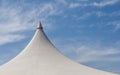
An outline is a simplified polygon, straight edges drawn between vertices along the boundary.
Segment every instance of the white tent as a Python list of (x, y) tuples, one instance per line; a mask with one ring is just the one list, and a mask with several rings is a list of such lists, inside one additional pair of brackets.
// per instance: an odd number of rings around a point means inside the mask
[(114, 74), (107, 72), (101, 71), (84, 66), (77, 63), (69, 59), (60, 53), (53, 45), (48, 39), (46, 35), (44, 34), (43, 29), (41, 25), (41, 23), (40, 23), (37, 28), (36, 32), (34, 36), (26, 48), (16, 57), (7, 63), (5, 64), (0, 67), (0, 75), (116, 75), (118, 74)]

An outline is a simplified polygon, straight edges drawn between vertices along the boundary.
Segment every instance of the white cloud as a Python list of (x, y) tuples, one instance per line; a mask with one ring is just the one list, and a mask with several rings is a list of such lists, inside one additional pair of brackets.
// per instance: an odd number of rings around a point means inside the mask
[[(38, 21), (42, 21), (43, 24), (45, 24), (44, 27), (51, 27), (52, 24), (48, 23), (49, 19), (47, 19), (51, 16), (59, 14), (61, 12), (58, 10), (58, 6), (56, 4), (52, 3), (48, 2), (50, 3), (45, 3), (35, 6), (33, 5), (32, 7), (31, 4), (27, 4), (27, 6), (24, 6), (24, 2), (22, 6), (16, 5), (17, 4), (10, 5), (10, 3), (9, 3), (5, 1), (4, 1), (1, 6), (0, 9), (1, 9), (0, 12), (0, 45), (6, 44), (6, 43), (19, 41), (25, 38), (25, 35), (21, 35), (23, 34), (18, 32), (23, 32), (27, 30), (32, 30), (33, 28), (34, 26), (35, 28), (35, 23), (36, 25)], [(12, 39), (11, 41), (7, 39)], [(19, 40), (14, 40), (17, 39)], [(26, 8), (28, 9), (25, 9)]]
[(77, 8), (80, 7), (78, 8), (83, 7), (91, 6), (91, 4), (89, 3), (78, 3), (74, 2), (76, 3), (71, 3), (69, 4), (69, 8)]
[(75, 8), (80, 6), (80, 4), (78, 3), (71, 3), (69, 6), (69, 8)]
[(92, 15), (92, 13), (88, 12), (89, 13), (84, 13), (83, 15), (78, 18), (79, 19), (85, 19)]
[(116, 30), (120, 29), (120, 21), (113, 22), (114, 26), (115, 24), (115, 28)]
[(65, 45), (61, 47), (63, 49), (61, 49), (64, 54), (65, 52), (65, 56), (66, 55), (78, 62), (82, 63), (95, 62), (93, 63), (100, 62), (115, 62), (120, 61), (119, 56), (115, 56), (120, 54), (120, 52), (118, 48), (110, 47), (103, 47), (97, 43), (95, 44), (81, 44), (73, 43), (71, 44)]
[(80, 1), (85, 2), (90, 0), (76, 0), (78, 1), (82, 2)]
[(7, 43), (16, 42), (14, 41), (19, 41), (25, 38), (25, 36), (24, 35), (20, 35), (14, 34), (16, 35), (12, 34), (8, 35), (10, 34), (5, 34), (7, 35), (2, 35), (4, 36), (0, 35), (0, 45), (2, 45)]
[(108, 22), (107, 25), (111, 25), (115, 27), (114, 30), (115, 31), (119, 30), (120, 28), (120, 20), (115, 20), (117, 21)]
[(1, 9), (0, 12), (0, 45), (12, 42), (18, 41), (24, 38), (23, 35), (19, 34), (12, 34), (15, 32), (21, 31), (27, 28), (24, 27), (26, 26), (21, 26), (19, 16), (19, 14), (17, 14), (21, 11), (18, 9), (17, 11), (17, 8), (13, 9), (11, 7), (3, 6), (0, 8)]
[(99, 11), (92, 11), (91, 14), (93, 14), (97, 16), (98, 17), (102, 17), (109, 18), (113, 17), (111, 18), (116, 17), (120, 16), (120, 11), (107, 12)]
[(99, 2), (97, 2), (93, 1), (95, 2), (90, 2), (87, 0), (83, 2), (79, 1), (81, 2), (73, 2), (69, 4), (69, 8), (73, 8), (82, 7), (87, 7), (91, 6), (98, 7), (103, 7), (111, 5), (113, 5), (119, 2), (119, 0), (102, 0)]
[(68, 4), (67, 0), (55, 0), (56, 2), (62, 4), (67, 5)]
[(75, 59), (79, 62), (100, 62), (101, 61), (102, 62), (107, 61), (105, 62), (111, 61), (115, 62), (116, 61), (120, 61), (118, 57), (111, 57), (111, 54), (113, 56), (117, 54), (120, 54), (120, 51), (114, 48), (109, 48), (101, 49), (103, 48), (99, 49), (96, 49), (95, 47), (95, 50), (93, 46), (93, 48), (88, 46), (81, 46), (76, 50), (76, 54), (79, 56)]
[(104, 0), (100, 2), (95, 2), (92, 4), (93, 6), (102, 7), (110, 5), (113, 5), (117, 3), (118, 2), (120, 1), (118, 0)]

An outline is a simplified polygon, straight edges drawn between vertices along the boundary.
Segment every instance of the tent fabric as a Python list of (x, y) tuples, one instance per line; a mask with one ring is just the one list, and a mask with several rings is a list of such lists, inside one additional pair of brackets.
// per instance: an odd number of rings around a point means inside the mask
[(71, 60), (65, 56), (60, 52), (56, 49), (56, 48), (49, 40), (45, 34), (41, 26), (41, 23), (37, 28), (36, 32), (34, 36), (30, 42), (24, 50), (18, 55), (10, 61), (9, 62), (5, 64), (0, 67), (0, 75), (118, 75), (116, 74), (115, 74), (98, 70), (90, 68), (86, 66), (80, 64)]

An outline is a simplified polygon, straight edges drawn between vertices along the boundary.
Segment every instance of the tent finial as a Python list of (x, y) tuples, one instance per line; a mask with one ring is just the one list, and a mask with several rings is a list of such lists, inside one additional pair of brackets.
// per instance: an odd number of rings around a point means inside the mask
[(43, 29), (41, 22), (39, 22), (37, 28), (38, 29)]

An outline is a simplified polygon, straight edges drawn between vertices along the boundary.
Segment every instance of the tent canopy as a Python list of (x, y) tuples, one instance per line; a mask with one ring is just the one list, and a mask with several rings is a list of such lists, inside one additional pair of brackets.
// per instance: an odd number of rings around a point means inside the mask
[(69, 59), (65, 56), (60, 53), (56, 48), (49, 40), (45, 34), (43, 30), (43, 28), (41, 24), (42, 23), (39, 23), (35, 34), (31, 41), (30, 42), (24, 50), (18, 55), (13, 59), (7, 63), (1, 66), (0, 69), (0, 75), (117, 75), (115, 74), (110, 73), (102, 71), (101, 71), (84, 66), (77, 63)]

